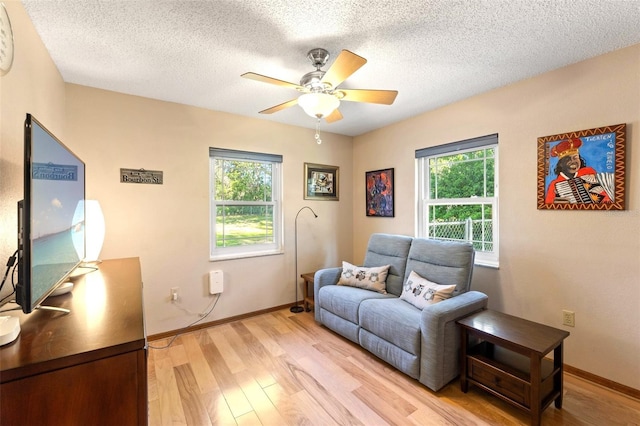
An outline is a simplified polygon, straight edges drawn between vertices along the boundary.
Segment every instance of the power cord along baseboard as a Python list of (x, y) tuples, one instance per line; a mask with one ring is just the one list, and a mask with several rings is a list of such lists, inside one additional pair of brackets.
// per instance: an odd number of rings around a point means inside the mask
[(222, 293), (218, 293), (210, 308), (203, 313), (196, 314), (184, 309), (183, 310), (191, 315), (198, 315), (200, 318), (184, 327), (180, 331), (174, 335), (166, 345), (158, 347), (149, 344), (147, 348), (160, 350), (161, 349), (168, 349), (180, 335), (187, 331), (190, 328), (202, 321), (210, 315), (214, 310), (220, 298), (221, 294)]

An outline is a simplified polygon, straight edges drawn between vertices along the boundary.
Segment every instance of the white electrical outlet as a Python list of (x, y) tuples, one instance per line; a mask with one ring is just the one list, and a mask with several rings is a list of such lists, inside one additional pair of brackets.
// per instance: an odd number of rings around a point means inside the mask
[(569, 326), (571, 327), (575, 327), (575, 312), (567, 310), (563, 310), (562, 312), (563, 318), (563, 325)]
[(178, 300), (179, 294), (179, 287), (174, 287), (169, 290), (171, 291), (170, 296), (171, 301), (174, 302)]

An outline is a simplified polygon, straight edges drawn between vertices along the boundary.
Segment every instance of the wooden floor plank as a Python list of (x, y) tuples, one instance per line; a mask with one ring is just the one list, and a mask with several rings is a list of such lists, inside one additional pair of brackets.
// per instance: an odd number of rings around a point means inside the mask
[(182, 335), (174, 343), (174, 344), (169, 347), (168, 352), (170, 358), (174, 367), (179, 365), (188, 364), (189, 362), (184, 346), (182, 344)]
[(370, 371), (354, 361), (346, 352), (339, 355), (333, 352), (330, 345), (317, 344), (313, 347), (327, 356), (332, 356), (335, 363), (347, 374), (354, 378), (360, 384), (359, 388), (363, 388), (363, 392), (370, 391), (378, 395), (382, 394), (387, 396), (385, 401), (392, 404), (395, 410), (402, 412), (406, 417), (417, 410), (418, 403), (412, 403), (411, 400), (412, 395), (408, 394), (405, 389), (391, 383), (391, 386), (387, 386), (388, 382), (379, 380), (380, 375), (377, 370)]
[(284, 355), (270, 360), (271, 370), (276, 381), (282, 388), (286, 394), (291, 395), (295, 394), (303, 389), (302, 385), (297, 380), (295, 376), (295, 370), (291, 367), (296, 364), (289, 355)]
[(236, 419), (237, 425), (240, 426), (263, 426), (256, 414), (256, 413), (252, 411), (250, 412), (245, 414), (237, 418)]
[(195, 334), (184, 335), (182, 339), (182, 344), (185, 350), (189, 364), (194, 374), (194, 376), (198, 384), (200, 393), (206, 393), (218, 389), (218, 384), (213, 375), (207, 361), (202, 352), (200, 344)]
[(190, 364), (182, 364), (174, 368), (177, 386), (181, 399), (187, 425), (210, 426), (211, 424), (206, 408), (200, 397), (200, 389)]
[[(201, 395), (201, 398), (212, 424), (218, 426), (235, 426), (236, 422), (234, 417), (221, 390), (219, 389)], [(152, 426), (153, 422), (148, 424)]]
[[(424, 407), (417, 410), (407, 417), (409, 423), (418, 426), (456, 426), (456, 424), (451, 422), (446, 419), (441, 417), (431, 409)], [(468, 426), (474, 426), (473, 423), (469, 423)]]
[(565, 374), (564, 387), (563, 410), (545, 410), (542, 417), (543, 421), (551, 420), (553, 416), (569, 424), (596, 424), (619, 425), (640, 425), (640, 401), (607, 389), (575, 376)]
[(222, 356), (218, 350), (215, 342), (203, 347), (203, 353), (206, 359), (226, 401), (234, 417), (236, 418), (253, 410), (248, 400), (236, 382), (232, 372), (228, 368), (224, 362)]
[[(263, 389), (265, 393), (283, 418), (286, 425), (311, 425), (316, 424), (309, 419), (322, 419), (326, 425), (335, 423), (317, 403), (314, 399), (308, 396), (304, 390), (291, 395), (286, 393), (282, 387), (276, 383)], [(306, 398), (299, 397), (304, 393)]]
[[(345, 392), (336, 391), (335, 389), (327, 389), (317, 380), (303, 368), (299, 364), (299, 360), (288, 359), (287, 362), (289, 370), (300, 387), (306, 391), (319, 405), (323, 407), (336, 423), (346, 425), (367, 425), (351, 412), (352, 407), (347, 408), (344, 403), (346, 399), (349, 404), (349, 398), (345, 398)], [(335, 386), (339, 387), (340, 383), (335, 383)], [(377, 422), (382, 419), (376, 419)], [(357, 404), (353, 404), (358, 408)]]
[(154, 401), (149, 401), (148, 406), (148, 425), (162, 425), (161, 405), (159, 400), (152, 400)]
[(281, 425), (286, 423), (284, 419), (258, 382), (246, 370), (235, 374), (237, 382), (250, 402), (257, 416), (263, 425)]
[[(319, 426), (323, 426), (340, 425), (330, 415), (318, 402), (318, 401), (311, 396), (307, 391), (303, 390), (291, 396), (291, 401), (295, 404), (298, 409), (302, 411), (308, 420), (308, 424)], [(296, 423), (287, 423), (290, 424), (298, 424)]]
[(147, 361), (147, 393), (148, 401), (158, 401), (158, 392), (154, 353), (157, 352), (152, 350), (148, 352)]
[(280, 347), (277, 343), (260, 325), (258, 320), (253, 321), (247, 321), (246, 324), (247, 329), (265, 348), (269, 352), (270, 356), (276, 357), (284, 354), (285, 353), (284, 349)]
[(408, 412), (403, 412), (402, 408), (395, 405), (392, 400), (382, 396), (389, 395), (384, 391), (377, 393), (363, 385), (351, 392), (370, 409), (387, 422), (388, 424), (393, 425), (405, 423), (407, 421), (407, 417), (413, 413), (415, 409)]
[(177, 384), (174, 372), (173, 364), (170, 357), (166, 357), (155, 361), (158, 391), (158, 401), (160, 405), (160, 415), (161, 421), (160, 425), (165, 425), (186, 424), (186, 420), (182, 406), (180, 395), (178, 391)]
[(230, 330), (230, 326), (225, 324), (218, 327), (209, 328), (208, 333), (211, 340), (215, 345), (222, 356), (222, 360), (227, 366), (230, 372), (235, 373), (246, 369), (246, 366), (240, 357), (233, 348), (232, 344), (227, 340), (226, 335), (227, 330)]
[(292, 392), (296, 392), (300, 389), (291, 384), (286, 370), (281, 370), (278, 356), (271, 356), (269, 351), (264, 347), (260, 341), (253, 336), (248, 328), (243, 323), (235, 323), (232, 327), (235, 335), (229, 337), (237, 349), (238, 353), (247, 365), (247, 369), (260, 384), (264, 388), (278, 381), (287, 389), (292, 389)]
[[(372, 425), (399, 424), (459, 426), (528, 425), (530, 420), (527, 414), (471, 384), (467, 393), (461, 393), (459, 381), (455, 380), (438, 392), (433, 392), (358, 346), (315, 322), (312, 312), (295, 314), (286, 309), (220, 325), (184, 335), (174, 341), (169, 349), (150, 349), (148, 361), (149, 422), (151, 426), (171, 424), (236, 425)], [(624, 425), (640, 426), (640, 401), (571, 375), (565, 372), (563, 409), (557, 409), (551, 404), (542, 414), (543, 426)], [(161, 347), (169, 343), (171, 338), (152, 342), (151, 347)]]
[(329, 383), (339, 383), (343, 389), (350, 391), (359, 387), (361, 383), (334, 362), (332, 358), (327, 356), (318, 350), (314, 346), (304, 345), (300, 339), (289, 339), (280, 341), (283, 348), (296, 359), (301, 360), (309, 360), (307, 371), (311, 373), (312, 369), (316, 378), (321, 381), (324, 376)]

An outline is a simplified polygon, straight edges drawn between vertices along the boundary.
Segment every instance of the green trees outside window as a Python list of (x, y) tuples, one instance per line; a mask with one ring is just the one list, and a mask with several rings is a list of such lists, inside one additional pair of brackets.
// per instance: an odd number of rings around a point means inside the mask
[(215, 199), (217, 203), (216, 214), (216, 247), (223, 247), (272, 243), (274, 238), (273, 229), (274, 218), (273, 213), (273, 206), (268, 204), (272, 201), (272, 165), (267, 163), (224, 159), (215, 159)]
[(282, 214), (280, 205), (281, 193), (281, 170), (282, 156), (277, 155), (210, 148), (211, 218), (210, 259), (216, 259), (264, 255), (281, 252), (282, 246)]
[[(418, 190), (421, 197), (418, 207), (418, 232), (420, 236), (444, 240), (471, 242), (477, 252), (476, 259), (480, 258), (488, 265), (497, 265), (497, 209), (498, 205), (497, 182), (497, 135), (460, 142), (416, 151), (416, 155), (419, 177)], [(493, 138), (493, 144), (484, 142)]]
[(445, 201), (445, 204), (433, 204), (429, 206), (429, 236), (433, 238), (468, 241), (472, 242), (476, 250), (493, 251), (493, 203), (485, 200), (494, 196), (495, 182), (495, 152), (493, 148), (484, 149), (429, 158), (429, 199)]

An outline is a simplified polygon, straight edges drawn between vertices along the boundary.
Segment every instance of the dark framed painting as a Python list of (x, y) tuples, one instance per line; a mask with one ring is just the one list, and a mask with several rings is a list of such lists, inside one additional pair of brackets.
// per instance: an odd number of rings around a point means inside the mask
[(304, 199), (318, 200), (339, 201), (339, 167), (319, 164), (308, 163), (304, 163)]
[(365, 172), (366, 188), (366, 216), (394, 217), (394, 168)]
[(537, 153), (538, 157), (537, 178), (537, 208), (555, 210), (625, 210), (625, 163), (626, 123), (571, 132), (538, 138)]

